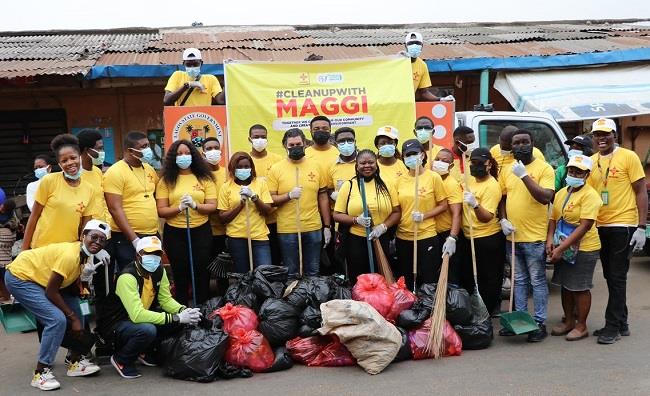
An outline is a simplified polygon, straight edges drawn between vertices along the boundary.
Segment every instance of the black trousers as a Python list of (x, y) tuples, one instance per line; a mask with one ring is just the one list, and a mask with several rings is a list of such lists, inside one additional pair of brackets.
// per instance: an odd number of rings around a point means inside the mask
[[(416, 282), (418, 287), (424, 283), (433, 283), (438, 282), (442, 260), (441, 259), (439, 241), (436, 236), (424, 239), (417, 240), (417, 277)], [(397, 266), (393, 268), (394, 277), (398, 278), (401, 276), (405, 276), (406, 285), (410, 290), (413, 286), (413, 241), (396, 238), (396, 244), (398, 259)]]
[[(212, 250), (211, 261), (215, 259), (218, 255), (224, 251), (226, 247), (226, 235), (212, 235)], [(229, 285), (228, 278), (216, 278), (216, 285), (217, 287), (216, 294), (220, 296), (224, 295)]]
[(277, 235), (277, 223), (273, 223), (271, 224), (266, 224), (269, 230), (269, 234), (268, 234), (271, 253), (272, 264), (276, 266), (282, 266), (282, 260), (280, 246), (279, 241)]
[[(367, 238), (351, 234), (348, 234), (346, 242), (346, 259), (349, 279), (352, 285), (356, 284), (357, 277), (362, 274), (369, 273), (371, 271), (367, 243)], [(389, 237), (385, 234), (378, 238), (385, 254), (388, 252), (389, 244)], [(373, 249), (373, 255), (375, 272), (378, 272), (378, 262)]]
[(629, 253), (631, 237), (636, 228), (634, 227), (598, 227), (598, 231), (601, 243), (600, 257), (603, 269), (603, 274), (607, 284), (609, 295), (605, 313), (606, 329), (616, 332), (628, 326), (628, 309), (626, 303), (626, 297), (627, 275), (630, 266)]
[[(163, 246), (170, 260), (174, 280), (176, 300), (183, 305), (188, 306), (190, 292), (191, 278), (190, 263), (188, 249), (187, 228), (178, 228), (164, 224)], [(190, 234), (192, 245), (192, 251), (194, 275), (194, 280), (196, 287), (196, 305), (201, 304), (209, 298), (209, 289), (210, 275), (207, 269), (212, 255), (212, 237), (210, 224), (207, 222), (200, 226), (190, 229)]]

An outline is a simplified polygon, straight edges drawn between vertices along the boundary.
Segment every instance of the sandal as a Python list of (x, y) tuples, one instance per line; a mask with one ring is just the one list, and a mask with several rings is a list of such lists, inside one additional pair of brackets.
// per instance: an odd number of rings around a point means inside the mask
[(589, 333), (587, 329), (583, 330), (582, 332), (575, 328), (569, 332), (566, 336), (565, 339), (568, 341), (576, 341), (585, 338), (589, 336)]
[(551, 331), (551, 335), (554, 336), (563, 336), (567, 334), (572, 331), (575, 328), (565, 323), (561, 323), (554, 326)]

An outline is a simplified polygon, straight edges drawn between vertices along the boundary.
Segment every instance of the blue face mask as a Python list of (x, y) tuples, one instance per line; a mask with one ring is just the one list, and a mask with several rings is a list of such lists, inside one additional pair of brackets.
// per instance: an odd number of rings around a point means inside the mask
[(185, 67), (185, 70), (190, 77), (191, 78), (194, 80), (200, 75), (200, 66), (196, 67)]
[(252, 173), (252, 169), (250, 168), (237, 168), (234, 173), (235, 177), (239, 180), (242, 181), (249, 179)]
[(177, 155), (176, 160), (176, 162), (177, 166), (181, 169), (187, 169), (191, 166), (192, 160), (192, 156), (190, 155)]
[(355, 149), (355, 144), (352, 142), (346, 142), (342, 143), (338, 143), (337, 146), (339, 151), (342, 156), (350, 156), (354, 153)]
[(416, 137), (418, 141), (422, 144), (424, 144), (429, 143), (432, 136), (433, 130), (434, 129), (424, 128), (419, 128), (417, 129), (416, 130)]
[(142, 256), (141, 257), (141, 264), (142, 268), (148, 272), (152, 273), (156, 271), (160, 265), (161, 261), (161, 257), (157, 255), (144, 255)]
[(409, 44), (411, 45), (407, 45), (407, 52), (409, 56), (409, 57), (414, 58), (418, 57), (421, 53), (422, 47), (422, 45), (418, 44)]
[(40, 180), (42, 178), (46, 175), (48, 174), (48, 167), (44, 167), (42, 168), (38, 168), (34, 170), (35, 177)]
[(92, 150), (98, 155), (97, 158), (90, 156), (91, 158), (92, 164), (96, 166), (99, 166), (103, 164), (105, 159), (105, 153), (104, 151), (100, 151)]
[(583, 151), (581, 150), (572, 149), (568, 151), (568, 157), (570, 158), (576, 155), (583, 155)]
[(565, 179), (567, 186), (575, 188), (580, 187), (584, 185), (585, 181), (584, 179), (567, 175)]
[(412, 155), (408, 157), (407, 156), (404, 160), (405, 165), (410, 169), (416, 169), (418, 162), (421, 166), (421, 157), (418, 153), (417, 155)]
[[(64, 175), (64, 177), (70, 180), (77, 180), (81, 177), (83, 170), (84, 169), (80, 168), (79, 169), (76, 174), (70, 174), (64, 171), (62, 171)], [(60, 164), (58, 165), (63, 169)]]
[(388, 158), (394, 157), (396, 150), (396, 149), (395, 145), (389, 144), (385, 144), (387, 145), (380, 146), (378, 151), (379, 155), (383, 157)]
[(153, 159), (154, 155), (152, 149), (149, 147), (147, 147), (141, 150), (133, 149), (132, 150), (142, 153), (142, 157), (139, 158), (141, 162), (146, 163), (150, 163)]

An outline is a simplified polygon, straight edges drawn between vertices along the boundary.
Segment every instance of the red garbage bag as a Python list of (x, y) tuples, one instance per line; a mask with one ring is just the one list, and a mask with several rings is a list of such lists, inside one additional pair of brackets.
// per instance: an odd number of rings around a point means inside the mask
[(375, 273), (371, 273), (369, 274), (362, 274), (357, 278), (357, 282), (353, 288), (352, 293), (353, 300), (359, 301), (363, 301), (371, 305), (381, 315), (386, 318), (392, 306), (394, 299), (393, 294), (383, 276)]
[(297, 337), (287, 341), (286, 346), (288, 352), (294, 361), (305, 365), (309, 365), (331, 341), (331, 336), (311, 336), (306, 338)]
[(394, 323), (401, 312), (411, 308), (413, 304), (417, 301), (417, 297), (406, 287), (404, 275), (389, 287), (394, 296), (394, 300), (390, 310), (386, 318), (390, 321)]
[(261, 372), (267, 370), (273, 365), (275, 357), (271, 348), (268, 342), (261, 333), (255, 330), (246, 330), (239, 328), (234, 331), (230, 336), (229, 345), (225, 355), (226, 362), (239, 367), (248, 368), (254, 372)]
[(348, 366), (352, 366), (356, 365), (356, 359), (351, 354), (346, 347), (342, 344), (337, 336), (332, 336), (332, 341), (328, 344), (320, 352), (308, 365), (309, 366), (331, 367)]
[[(429, 338), (431, 327), (431, 319), (429, 318), (417, 329), (409, 331), (408, 336), (412, 354), (414, 360), (419, 360), (433, 358), (433, 353), (427, 353), (426, 348)], [(444, 343), (444, 357), (453, 356), (460, 356), (462, 352), (462, 341), (449, 322), (445, 321), (443, 333)]]
[(258, 326), (258, 320), (257, 316), (253, 310), (243, 305), (234, 305), (229, 303), (215, 311), (222, 319), (224, 323), (223, 326), (223, 330), (230, 335), (237, 329), (250, 330), (255, 330)]

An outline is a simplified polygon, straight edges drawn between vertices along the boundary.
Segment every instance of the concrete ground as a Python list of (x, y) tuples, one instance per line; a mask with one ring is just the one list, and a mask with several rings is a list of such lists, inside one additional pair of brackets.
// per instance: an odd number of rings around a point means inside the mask
[[(240, 379), (203, 384), (175, 380), (164, 377), (159, 369), (142, 367), (143, 377), (133, 380), (122, 380), (111, 366), (103, 366), (100, 374), (92, 378), (67, 378), (63, 366), (64, 351), (60, 352), (55, 372), (63, 387), (56, 394), (69, 395), (210, 395), (216, 394), (239, 395), (325, 395), (329, 396), (352, 395), (423, 395), (427, 394), (490, 395), (568, 395), (575, 394), (598, 395), (650, 395), (650, 341), (649, 336), (650, 322), (650, 258), (642, 257), (633, 260), (629, 277), (628, 302), (632, 335), (610, 346), (597, 345), (595, 336), (576, 342), (567, 342), (561, 337), (551, 337), (539, 344), (527, 344), (524, 337), (496, 338), (491, 348), (481, 351), (465, 351), (462, 356), (440, 360), (410, 361), (391, 365), (380, 375), (370, 376), (358, 367), (332, 368), (310, 368), (299, 366), (287, 371), (273, 374), (259, 374), (249, 379)], [(0, 395), (40, 394), (28, 385), (36, 358), (37, 345), (35, 333), (7, 335), (0, 329)], [(588, 325), (591, 331), (602, 326), (607, 292), (600, 265), (595, 274), (594, 299)], [(558, 289), (553, 286), (549, 312), (549, 327), (558, 322), (562, 314)]]

